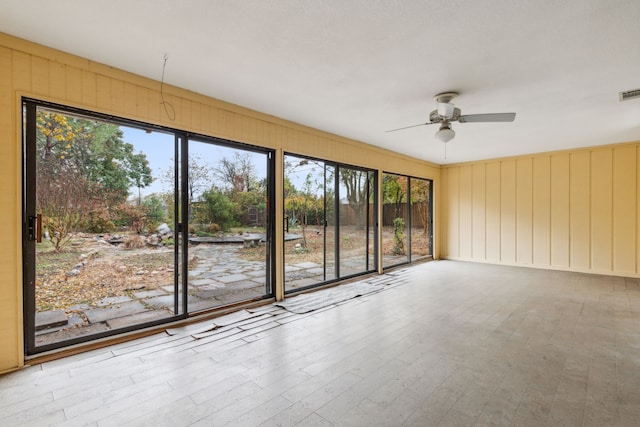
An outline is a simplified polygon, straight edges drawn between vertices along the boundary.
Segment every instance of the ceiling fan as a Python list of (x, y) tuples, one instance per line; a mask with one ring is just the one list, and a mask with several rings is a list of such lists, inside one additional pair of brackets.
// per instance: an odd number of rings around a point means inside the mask
[(461, 115), (461, 110), (450, 102), (459, 95), (455, 92), (446, 92), (438, 94), (434, 98), (438, 108), (429, 114), (429, 122), (419, 124), (390, 130), (386, 132), (392, 132), (420, 126), (436, 124), (440, 123), (440, 127), (434, 137), (441, 142), (445, 143), (453, 139), (455, 135), (455, 131), (451, 127), (452, 122), (466, 123), (477, 122), (512, 122), (515, 118), (516, 113), (489, 113), (483, 114)]

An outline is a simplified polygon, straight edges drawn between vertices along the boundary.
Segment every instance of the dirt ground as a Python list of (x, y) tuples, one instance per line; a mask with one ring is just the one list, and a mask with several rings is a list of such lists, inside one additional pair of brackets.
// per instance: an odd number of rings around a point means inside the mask
[(173, 250), (169, 248), (142, 248), (129, 250), (106, 243), (100, 243), (93, 237), (74, 237), (71, 243), (57, 253), (51, 250), (43, 250), (37, 254), (36, 291), (36, 311), (43, 311), (58, 309), (65, 309), (80, 305), (95, 306), (102, 298), (125, 295), (142, 290), (150, 290), (173, 284)]
[[(72, 309), (76, 306), (94, 307), (103, 298), (126, 295), (130, 297), (132, 293), (173, 285), (174, 275), (174, 253), (172, 247), (149, 247), (126, 249), (121, 245), (112, 245), (93, 235), (77, 235), (58, 253), (47, 243), (38, 244), (36, 282), (36, 311), (44, 311), (58, 309)], [(305, 231), (306, 247), (301, 238), (285, 242), (285, 261), (292, 264), (306, 262), (322, 263), (324, 258), (323, 250), (326, 240), (328, 248), (333, 248), (334, 236), (333, 232), (323, 235), (324, 230), (309, 226)], [(354, 227), (344, 227), (341, 231), (340, 249), (342, 257), (360, 256), (366, 243), (366, 235), (361, 231), (356, 231)], [(251, 261), (264, 261), (265, 254), (263, 246), (253, 248), (244, 248), (239, 253), (242, 258)], [(383, 233), (383, 254), (391, 254), (393, 247), (393, 230), (384, 228)], [(418, 233), (411, 237), (415, 255), (426, 255), (421, 253), (416, 254), (416, 248), (426, 248), (426, 239), (423, 233)], [(302, 230), (290, 230), (290, 232), (302, 235)], [(370, 250), (373, 250), (373, 237), (370, 236)]]

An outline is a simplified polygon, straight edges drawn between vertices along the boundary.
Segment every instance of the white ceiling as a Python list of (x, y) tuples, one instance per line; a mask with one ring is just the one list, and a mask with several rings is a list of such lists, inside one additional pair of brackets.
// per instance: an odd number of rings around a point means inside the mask
[[(164, 56), (168, 55), (164, 82), (292, 121), (440, 164), (640, 140), (640, 99), (618, 102), (619, 91), (640, 88), (640, 0), (422, 0), (56, 0), (1, 0), (0, 31), (158, 80), (161, 76)], [(428, 121), (428, 113), (435, 108), (433, 95), (452, 90), (461, 94), (454, 102), (464, 113), (517, 112), (514, 123), (455, 123), (456, 138), (447, 144), (447, 159), (443, 145), (432, 138), (437, 126), (424, 126), (387, 134), (386, 130)]]

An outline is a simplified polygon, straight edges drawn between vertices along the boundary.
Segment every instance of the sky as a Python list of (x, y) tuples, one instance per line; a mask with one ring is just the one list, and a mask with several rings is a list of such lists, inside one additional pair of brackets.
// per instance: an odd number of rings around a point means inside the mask
[[(173, 166), (175, 154), (173, 134), (154, 131), (148, 133), (144, 130), (123, 126), (119, 126), (124, 133), (123, 140), (133, 145), (135, 154), (142, 152), (146, 155), (154, 180), (151, 185), (142, 189), (141, 194), (143, 196), (155, 193), (167, 192), (171, 190), (168, 183), (162, 180)], [(218, 166), (220, 161), (224, 158), (231, 160), (237, 150), (222, 146), (198, 141), (190, 141), (189, 150), (190, 157), (195, 158), (201, 164), (206, 164), (213, 169)], [(252, 159), (256, 172), (260, 179), (266, 177), (267, 158), (265, 154), (248, 152)], [(137, 196), (137, 188), (130, 189), (132, 196)]]

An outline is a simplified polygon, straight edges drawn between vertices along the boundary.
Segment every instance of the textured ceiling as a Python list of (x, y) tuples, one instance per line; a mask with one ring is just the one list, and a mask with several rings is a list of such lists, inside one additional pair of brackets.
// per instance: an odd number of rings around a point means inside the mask
[[(345, 0), (92, 0), (1, 0), (0, 31), (158, 80), (161, 76), (164, 55), (168, 55), (165, 77), (167, 83), (309, 126), (440, 164), (640, 140), (640, 99), (618, 102), (618, 91), (640, 88), (640, 0), (491, 1)], [(461, 94), (454, 102), (464, 113), (517, 112), (514, 123), (455, 123), (456, 138), (445, 146), (432, 138), (437, 126), (424, 126), (393, 133), (384, 130), (426, 122), (436, 93), (454, 90)]]

